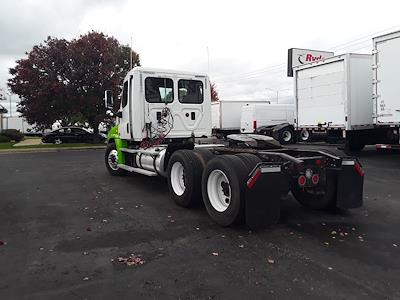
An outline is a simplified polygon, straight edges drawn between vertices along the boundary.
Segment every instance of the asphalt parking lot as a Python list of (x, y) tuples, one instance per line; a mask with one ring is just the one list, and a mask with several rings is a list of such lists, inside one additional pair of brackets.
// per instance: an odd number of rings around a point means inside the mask
[[(290, 195), (282, 201), (282, 216), (279, 224), (261, 231), (252, 232), (244, 227), (222, 228), (212, 222), (203, 208), (188, 210), (176, 206), (169, 198), (166, 182), (162, 179), (134, 175), (126, 177), (111, 177), (106, 171), (103, 160), (103, 150), (72, 151), (41, 153), (0, 154), (0, 299), (228, 299), (303, 298), (359, 299), (400, 298), (400, 154), (377, 154), (374, 149), (368, 149), (359, 156), (366, 173), (364, 191), (364, 207), (340, 214), (314, 212), (301, 207)], [(130, 264), (123, 260), (132, 254)]]

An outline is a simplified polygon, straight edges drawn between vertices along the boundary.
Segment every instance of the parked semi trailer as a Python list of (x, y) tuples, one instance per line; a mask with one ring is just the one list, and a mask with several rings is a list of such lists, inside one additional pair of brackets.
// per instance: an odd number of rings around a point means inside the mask
[(270, 136), (277, 140), (282, 144), (291, 144), (296, 142), (296, 139), (294, 125), (294, 119), (295, 107), (291, 104), (264, 104), (249, 104), (242, 107), (240, 122), (241, 127), (240, 130), (241, 133), (255, 133)]
[(225, 137), (230, 134), (243, 133), (256, 133), (273, 137), (283, 144), (289, 144), (295, 142), (294, 129), (294, 106), (287, 104), (271, 104), (267, 101), (236, 101), (220, 100), (211, 104), (212, 134), (218, 137)]
[(254, 100), (250, 101), (240, 100), (220, 100), (211, 103), (211, 109), (212, 131), (214, 135), (225, 136), (229, 134), (240, 133), (240, 118), (242, 111), (242, 107), (246, 105), (260, 103), (267, 103), (267, 100)]
[(380, 141), (377, 145), (377, 149), (400, 149), (399, 129), (400, 125), (400, 86), (398, 82), (400, 75), (400, 60), (398, 56), (400, 52), (400, 31), (378, 36), (373, 39), (373, 63), (372, 67), (373, 73), (373, 113), (374, 125), (382, 130), (387, 137), (387, 141)]
[(296, 109), (297, 129), (300, 141), (309, 141), (315, 133), (325, 133), (327, 138), (343, 138), (346, 142), (346, 150), (351, 151), (361, 151), (365, 145), (374, 145), (380, 143), (392, 143), (398, 139), (398, 135), (394, 135), (392, 129), (387, 126), (381, 126), (374, 122), (373, 113), (373, 98), (371, 86), (373, 76), (371, 68), (373, 60), (371, 55), (350, 53), (332, 57), (316, 62), (293, 68)]
[(117, 116), (117, 125), (108, 132), (108, 144), (105, 154), (105, 163), (110, 175), (124, 175), (131, 172), (151, 176), (161, 176), (167, 179), (170, 196), (179, 206), (190, 207), (203, 202), (212, 220), (223, 226), (244, 222), (251, 228), (259, 228), (279, 221), (281, 198), (291, 191), (297, 200), (304, 205), (316, 209), (329, 209), (335, 207), (346, 209), (361, 206), (364, 174), (358, 161), (353, 158), (343, 157), (322, 151), (312, 151), (284, 148), (271, 137), (253, 134), (241, 134), (229, 136), (226, 143), (197, 145), (196, 139), (211, 136), (211, 107), (210, 84), (208, 76), (204, 74), (181, 72), (137, 67), (130, 71), (124, 80), (120, 107), (117, 112), (112, 112), (113, 96), (111, 91), (105, 91), (105, 100), (109, 116)]

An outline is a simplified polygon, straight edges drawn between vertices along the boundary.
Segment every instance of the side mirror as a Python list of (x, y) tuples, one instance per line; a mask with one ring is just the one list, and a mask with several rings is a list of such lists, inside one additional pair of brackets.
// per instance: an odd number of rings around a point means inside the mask
[(106, 109), (112, 109), (113, 107), (113, 95), (111, 90), (106, 90), (104, 96), (105, 105)]

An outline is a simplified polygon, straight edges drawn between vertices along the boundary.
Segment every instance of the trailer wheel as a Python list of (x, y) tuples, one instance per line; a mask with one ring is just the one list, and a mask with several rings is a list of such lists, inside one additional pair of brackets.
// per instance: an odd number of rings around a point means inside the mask
[(241, 223), (244, 218), (244, 196), (246, 177), (246, 166), (239, 157), (232, 155), (220, 155), (212, 159), (207, 165), (202, 178), (202, 188), (203, 200), (207, 211), (213, 221), (223, 226), (229, 226), (236, 223)]
[(306, 130), (301, 130), (299, 134), (299, 137), (300, 141), (305, 142), (310, 142), (311, 140), (312, 135), (310, 131)]
[(115, 176), (119, 176), (126, 175), (126, 171), (118, 167), (118, 151), (117, 151), (115, 143), (109, 143), (107, 146), (105, 154), (105, 163), (108, 171), (111, 175)]
[(172, 198), (177, 205), (184, 207), (191, 207), (201, 203), (201, 178), (204, 168), (198, 156), (191, 150), (179, 150), (174, 152), (169, 160), (167, 174), (169, 191)]
[(284, 127), (286, 128), (281, 129), (279, 133), (279, 141), (282, 145), (286, 144), (290, 144), (293, 143), (294, 139), (294, 131), (293, 129), (289, 127)]
[(313, 189), (301, 188), (297, 185), (297, 181), (293, 182), (292, 185), (291, 191), (293, 195), (299, 203), (306, 207), (317, 210), (330, 210), (334, 208), (336, 203), (336, 196), (337, 178), (335, 174), (331, 173), (327, 173), (326, 184), (324, 188), (317, 189)]

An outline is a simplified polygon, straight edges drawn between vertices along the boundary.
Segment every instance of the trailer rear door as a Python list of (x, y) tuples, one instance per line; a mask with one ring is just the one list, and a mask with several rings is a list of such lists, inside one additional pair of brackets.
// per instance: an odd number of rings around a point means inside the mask
[(345, 127), (345, 119), (346, 111), (345, 107), (346, 99), (346, 90), (345, 63), (343, 59), (318, 66), (298, 70), (295, 78), (296, 90), (297, 115), (299, 127), (315, 126), (322, 124), (338, 127)]
[(400, 61), (399, 57), (400, 49), (400, 32), (395, 33), (380, 37), (374, 39), (375, 51), (374, 50), (375, 62), (374, 68), (375, 100), (376, 120), (378, 124), (387, 124), (400, 123), (400, 86), (399, 82), (400, 74)]

